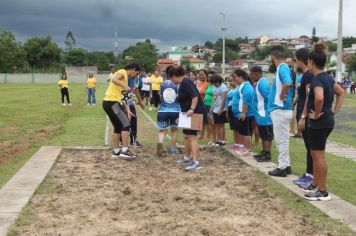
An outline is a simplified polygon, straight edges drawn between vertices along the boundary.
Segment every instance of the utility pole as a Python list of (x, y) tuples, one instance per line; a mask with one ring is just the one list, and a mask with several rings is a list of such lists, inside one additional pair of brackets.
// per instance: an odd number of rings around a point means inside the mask
[(119, 54), (118, 36), (117, 25), (115, 28), (115, 35), (114, 48), (114, 52), (115, 56), (117, 56), (118, 58)]
[(342, 35), (343, 17), (343, 0), (339, 0), (339, 9), (338, 28), (338, 32), (337, 51), (337, 65), (336, 80), (339, 82), (343, 81), (342, 80)]
[(222, 75), (225, 80), (225, 31), (227, 30), (226, 25), (226, 17), (225, 13), (220, 13), (218, 14), (222, 15), (223, 19), (223, 24), (221, 29), (222, 31), (223, 44), (222, 57)]

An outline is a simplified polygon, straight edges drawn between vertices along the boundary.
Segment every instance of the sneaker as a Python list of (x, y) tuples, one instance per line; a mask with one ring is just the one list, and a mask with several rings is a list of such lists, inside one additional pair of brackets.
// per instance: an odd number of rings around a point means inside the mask
[(157, 156), (161, 157), (163, 152), (163, 144), (161, 143), (157, 143), (157, 145), (156, 152)]
[(287, 177), (287, 174), (286, 169), (281, 169), (277, 168), (273, 170), (268, 172), (269, 175), (272, 176), (283, 177)]
[(239, 156), (243, 156), (250, 155), (251, 154), (251, 150), (249, 149), (241, 149), (234, 152)]
[(152, 111), (152, 107), (149, 107), (149, 111)]
[(93, 105), (92, 103), (92, 106), (96, 106), (95, 102)]
[(192, 164), (187, 167), (186, 166), (186, 171), (190, 171), (202, 169), (201, 165), (199, 163), (193, 162)]
[(121, 151), (119, 156), (123, 158), (128, 160), (136, 158), (137, 156), (134, 154), (128, 149), (126, 152)]
[(256, 157), (256, 159), (255, 157), (256, 161), (261, 162), (270, 162), (272, 158), (271, 159), (271, 154), (266, 152), (265, 152), (263, 156), (259, 158)]
[(144, 147), (137, 141), (133, 143), (132, 141), (130, 144), (130, 146), (133, 147), (139, 148)]
[(303, 189), (303, 191), (307, 194), (309, 194), (313, 192), (317, 189), (316, 185), (315, 187), (312, 183), (310, 184)]
[(295, 135), (295, 133), (294, 132), (290, 132), (289, 135), (290, 137), (294, 137)]
[(192, 164), (192, 160), (188, 158), (183, 157), (175, 163), (180, 164), (187, 164), (191, 165)]
[(295, 184), (302, 188), (303, 188), (309, 185), (313, 182), (313, 177), (311, 176), (306, 176), (305, 178), (300, 181), (296, 181)]
[(306, 194), (305, 193), (304, 198), (310, 201), (327, 201), (331, 200), (330, 194), (326, 191), (323, 192), (321, 191), (317, 188), (316, 187), (315, 191), (311, 192), (312, 193)]
[(70, 103), (67, 105), (72, 106), (72, 104)]
[(90, 103), (86, 104), (89, 106), (90, 106)]
[(286, 167), (287, 176), (288, 175), (294, 174), (293, 173), (291, 167), (292, 166), (290, 166)]
[(62, 106), (66, 106), (66, 104), (64, 103), (62, 103)]
[(242, 147), (238, 146), (231, 146), (230, 149), (233, 150), (238, 151), (242, 149)]
[(215, 141), (215, 146), (220, 147), (226, 145), (224, 141), (217, 141), (216, 143)]
[(111, 158), (119, 158), (120, 156), (120, 152), (122, 151), (116, 152), (113, 150), (112, 153)]
[(179, 152), (177, 148), (178, 147), (170, 147), (169, 149), (169, 153), (174, 154), (179, 154)]
[(262, 158), (260, 157), (264, 156), (265, 153), (263, 149), (259, 154), (256, 154), (252, 156), (255, 158)]

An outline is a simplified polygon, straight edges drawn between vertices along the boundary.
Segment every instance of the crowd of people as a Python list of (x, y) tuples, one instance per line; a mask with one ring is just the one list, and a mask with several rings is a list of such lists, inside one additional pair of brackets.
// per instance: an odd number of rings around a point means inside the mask
[[(294, 59), (287, 59), (283, 46), (275, 46), (271, 48), (270, 56), (276, 68), (275, 76), (272, 82), (265, 76), (260, 66), (254, 66), (247, 71), (238, 68), (226, 79), (214, 71), (199, 70), (195, 72), (187, 70), (180, 66), (169, 66), (162, 75), (156, 70), (152, 75), (142, 71), (139, 64), (133, 63), (119, 70), (113, 69), (108, 80), (109, 84), (103, 102), (103, 107), (114, 128), (112, 158), (134, 159), (137, 155), (129, 150), (129, 146), (139, 147), (143, 146), (137, 141), (137, 116), (135, 102), (139, 103), (143, 110), (148, 105), (150, 110), (157, 111), (157, 119), (158, 139), (156, 151), (158, 156), (164, 156), (164, 140), (170, 128), (171, 134), (169, 153), (178, 155), (177, 140), (180, 112), (190, 116), (202, 114), (202, 130), (183, 129), (184, 139), (184, 154), (176, 163), (187, 165), (186, 170), (192, 171), (201, 169), (199, 149), (199, 141), (205, 141), (210, 145), (218, 147), (227, 145), (225, 130), (225, 124), (228, 124), (233, 135), (233, 142), (228, 148), (242, 156), (251, 156), (251, 148), (261, 143), (261, 151), (253, 156), (257, 162), (268, 162), (272, 160), (271, 146), (274, 139), (277, 149), (277, 167), (267, 173), (272, 176), (285, 177), (292, 174), (289, 140), (294, 134), (294, 118), (298, 128), (297, 136), (303, 138), (306, 150), (306, 172), (293, 182), (305, 191), (305, 198), (309, 200), (331, 200), (326, 188), (327, 164), (325, 157), (325, 148), (327, 139), (334, 127), (334, 116), (340, 111), (346, 91), (324, 70), (327, 59), (324, 43), (316, 43), (312, 52), (304, 48), (296, 51)], [(88, 78), (88, 104), (95, 104), (95, 79), (91, 73)], [(69, 94), (65, 75), (58, 84), (61, 88), (63, 102), (66, 95), (69, 104)]]

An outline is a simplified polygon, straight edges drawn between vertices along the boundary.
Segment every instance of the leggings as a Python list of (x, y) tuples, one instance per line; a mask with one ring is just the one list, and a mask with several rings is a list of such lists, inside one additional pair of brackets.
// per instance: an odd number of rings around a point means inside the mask
[(136, 142), (137, 138), (137, 117), (135, 105), (131, 103), (129, 106), (130, 108), (131, 114), (132, 112), (134, 116), (131, 117), (130, 124), (130, 142), (132, 143)]
[(152, 102), (151, 102), (154, 106), (155, 107), (157, 108), (160, 103), (160, 98), (159, 91), (153, 90), (152, 93)]
[(70, 103), (69, 94), (68, 88), (62, 88), (61, 91), (61, 100), (63, 104), (64, 102), (64, 97), (66, 97), (68, 105)]

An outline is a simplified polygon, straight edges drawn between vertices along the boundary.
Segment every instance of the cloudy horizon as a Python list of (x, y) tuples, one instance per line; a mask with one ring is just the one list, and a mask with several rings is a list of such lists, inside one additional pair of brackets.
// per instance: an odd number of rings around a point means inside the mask
[[(223, 2), (214, 0), (207, 3), (202, 0), (171, 2), (160, 0), (153, 0), (149, 1), (139, 0), (124, 1), (106, 0), (99, 1), (89, 0), (85, 1), (81, 0), (74, 1), (64, 0), (60, 2), (40, 0), (27, 1), (23, 0), (1, 0), (0, 5), (0, 27), (13, 32), (18, 40), (24, 42), (28, 37), (50, 35), (63, 48), (65, 37), (69, 29), (73, 32), (77, 45), (90, 51), (97, 50), (113, 51), (115, 27), (118, 29), (118, 39), (120, 51), (137, 42), (149, 38), (162, 52), (174, 46), (191, 46), (209, 41), (216, 41), (221, 35), (222, 16), (217, 13), (222, 12), (226, 14), (227, 38), (246, 37), (252, 38), (263, 35), (271, 37), (297, 37), (301, 35), (311, 35), (314, 25), (317, 30), (317, 35), (326, 36), (331, 39), (337, 36), (338, 0), (303, 0), (297, 1), (269, 0), (267, 6), (264, 0), (227, 0)], [(356, 35), (356, 28), (353, 24), (356, 20), (356, 15), (352, 14), (356, 9), (356, 1), (350, 0), (344, 0), (344, 36)]]

